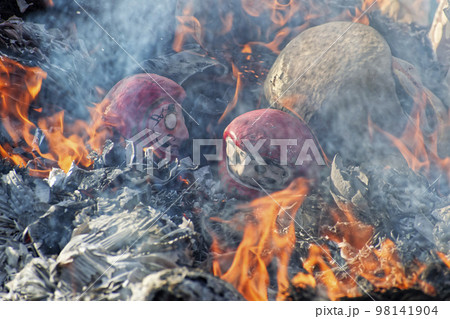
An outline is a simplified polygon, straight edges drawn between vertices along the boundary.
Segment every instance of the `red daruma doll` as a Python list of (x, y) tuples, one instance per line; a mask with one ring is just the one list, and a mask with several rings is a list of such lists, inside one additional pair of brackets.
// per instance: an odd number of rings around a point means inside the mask
[(297, 177), (304, 177), (311, 180), (317, 179), (319, 167), (325, 165), (322, 155), (313, 135), (308, 126), (299, 119), (279, 110), (271, 109), (261, 109), (245, 113), (233, 120), (225, 130), (223, 136), (226, 156), (221, 163), (220, 173), (227, 192), (238, 197), (254, 197), (284, 189)]
[[(153, 133), (160, 133), (160, 138), (167, 137), (171, 137), (168, 141), (154, 151), (161, 158), (169, 146), (172, 160), (178, 157), (180, 147), (181, 143), (189, 138), (189, 135), (182, 112), (181, 105), (186, 96), (184, 89), (172, 80), (155, 74), (136, 74), (121, 80), (111, 89), (102, 102), (104, 111), (103, 116), (103, 121), (106, 126), (114, 127), (125, 139), (129, 139), (147, 129), (150, 136)], [(146, 147), (148, 147), (158, 142), (158, 138), (151, 141)]]

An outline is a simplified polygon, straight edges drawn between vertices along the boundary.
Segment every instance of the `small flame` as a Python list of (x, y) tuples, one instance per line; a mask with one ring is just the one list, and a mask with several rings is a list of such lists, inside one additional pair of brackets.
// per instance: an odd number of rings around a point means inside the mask
[(352, 21), (355, 22), (366, 25), (369, 25), (370, 23), (368, 16), (363, 13), (376, 3), (381, 0), (364, 0), (363, 4), (362, 4), (361, 8), (355, 8), (355, 13), (353, 16), (350, 12), (350, 14), (352, 17)]
[[(96, 104), (95, 103), (95, 107), (89, 109), (91, 120), (90, 124), (80, 120), (76, 121), (71, 128), (72, 132), (77, 134), (82, 137), (91, 148), (99, 153), (103, 146), (105, 141), (113, 137), (112, 127), (115, 127), (123, 125), (123, 119), (114, 119), (114, 121), (109, 122), (105, 120), (104, 115), (106, 108), (110, 105), (111, 101), (108, 99), (103, 99), (100, 103)], [(115, 115), (109, 114), (108, 116), (111, 118)]]
[(175, 17), (179, 23), (175, 33), (175, 38), (173, 44), (173, 50), (177, 52), (182, 51), (183, 46), (186, 40), (186, 37), (191, 36), (198, 44), (202, 44), (202, 25), (198, 19), (193, 16), (193, 9), (194, 5), (193, 1), (189, 1), (183, 9), (183, 15)]
[[(291, 28), (286, 28), (281, 29), (281, 30), (277, 33), (272, 41), (268, 43), (266, 43), (258, 41), (252, 41), (246, 44), (248, 46), (258, 46), (256, 45), (262, 46), (267, 48), (273, 52), (278, 55), (281, 51), (280, 47), (284, 40), (289, 36), (291, 32)], [(307, 24), (305, 24), (304, 27), (306, 29)]]
[[(214, 11), (208, 16), (197, 13), (194, 0), (186, 0), (179, 3), (183, 4), (180, 15), (176, 17), (178, 22), (172, 46), (175, 52), (180, 52), (186, 43), (193, 42), (199, 45), (209, 55), (219, 52), (219, 56), (211, 56), (212, 58), (227, 62), (232, 68), (234, 77), (229, 84), (235, 86), (235, 95), (218, 121), (223, 122), (225, 118), (236, 107), (240, 99), (244, 97), (242, 93), (247, 84), (254, 85), (261, 85), (270, 67), (265, 64), (265, 59), (260, 57), (256, 47), (263, 47), (268, 49), (276, 55), (280, 53), (283, 47), (293, 38), (312, 25), (329, 21), (342, 20), (353, 20), (353, 16), (343, 14), (339, 16), (325, 6), (318, 5), (314, 1), (292, 0), (241, 0), (241, 12), (237, 8), (232, 12), (221, 10), (228, 7), (220, 1), (218, 5), (209, 9)], [(241, 39), (247, 39), (242, 34), (242, 29), (251, 27), (254, 38), (250, 41), (246, 40), (243, 44)], [(243, 60), (242, 55), (236, 55), (239, 51), (234, 48), (241, 48), (240, 53), (245, 55)], [(318, 20), (316, 24), (313, 20)]]
[(247, 14), (253, 17), (257, 17), (261, 16), (265, 12), (270, 12), (271, 21), (278, 27), (282, 27), (287, 24), (298, 11), (301, 7), (299, 1), (294, 0), (290, 0), (288, 3), (284, 4), (277, 0), (242, 0), (242, 7)]
[(233, 98), (231, 102), (227, 105), (226, 109), (222, 115), (219, 120), (219, 123), (223, 121), (228, 114), (236, 107), (239, 97), (239, 95), (242, 89), (242, 74), (233, 62), (232, 64), (233, 76), (237, 79), (235, 93)]
[(292, 283), (295, 286), (303, 288), (308, 285), (312, 287), (319, 287), (326, 290), (330, 299), (335, 300), (346, 296), (349, 297), (355, 297), (360, 295), (356, 285), (352, 281), (350, 277), (338, 278), (335, 274), (332, 269), (340, 268), (331, 257), (328, 247), (312, 244), (309, 249), (309, 256), (303, 263), (303, 267), (308, 273), (308, 275), (301, 273), (301, 277), (295, 276)]
[(414, 99), (414, 107), (410, 116), (410, 120), (405, 129), (401, 137), (397, 137), (389, 133), (384, 131), (369, 120), (369, 127), (378, 131), (385, 135), (400, 152), (405, 159), (409, 167), (416, 172), (423, 172), (426, 176), (430, 176), (432, 169), (440, 171), (450, 182), (450, 157), (441, 158), (438, 153), (438, 145), (441, 135), (449, 129), (450, 121), (450, 113), (445, 114), (439, 110), (432, 107), (437, 124), (433, 132), (425, 134), (423, 128), (428, 122), (427, 110), (431, 105), (427, 91), (423, 88)]
[(220, 35), (224, 35), (228, 33), (232, 30), (234, 18), (234, 16), (232, 12), (227, 12), (224, 17), (221, 17), (221, 22), (222, 20), (223, 27), (220, 33)]
[(441, 252), (437, 252), (438, 257), (443, 261), (446, 266), (450, 269), (450, 260), (445, 254)]
[(27, 164), (26, 163), (22, 157), (20, 155), (12, 154), (12, 150), (6, 151), (0, 144), (0, 154), (2, 158), (7, 158), (11, 159), (14, 164), (19, 166), (23, 167)]
[(349, 16), (353, 22), (355, 22), (366, 25), (370, 25), (370, 20), (367, 14), (369, 12), (377, 9), (383, 14), (394, 18), (400, 7), (400, 6), (396, 1), (388, 0), (364, 0), (361, 7), (356, 7), (353, 14), (349, 11), (347, 11), (346, 16)]
[(449, 24), (449, 20), (445, 12), (449, 9), (450, 5), (447, 1), (439, 1), (439, 5), (436, 12), (432, 25), (431, 25), (428, 37), (429, 37), (433, 51), (437, 53), (438, 57), (438, 61), (441, 54), (439, 48), (442, 47), (442, 56), (445, 57), (447, 56), (446, 45), (448, 49), (448, 36), (449, 30), (448, 26)]
[(190, 184), (189, 180), (186, 179), (181, 176), (179, 176), (179, 181), (185, 184), (185, 185), (189, 185)]

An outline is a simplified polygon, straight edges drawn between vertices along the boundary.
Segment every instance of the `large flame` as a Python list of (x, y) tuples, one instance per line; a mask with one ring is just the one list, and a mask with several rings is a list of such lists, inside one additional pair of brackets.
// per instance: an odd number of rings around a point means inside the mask
[(223, 274), (222, 267), (226, 262), (220, 258), (223, 254), (228, 259), (230, 254), (225, 254), (216, 239), (211, 250), (219, 256), (214, 262), (213, 266), (214, 274), (231, 283), (249, 300), (268, 300), (267, 291), (270, 279), (267, 268), (270, 263), (276, 262), (278, 268), (277, 272), (278, 290), (281, 295), (289, 286), (289, 281), (287, 268), (291, 253), (295, 243), (295, 235), (294, 218), (308, 191), (307, 182), (303, 179), (298, 179), (293, 181), (287, 189), (253, 201), (245, 209), (251, 208), (252, 212), (246, 225), (242, 241), (236, 251), (234, 259), (230, 267)]
[[(106, 140), (107, 134), (99, 129), (102, 125), (100, 117), (102, 105), (98, 106), (90, 111), (94, 120), (94, 126), (80, 120), (72, 124), (64, 125), (64, 112), (59, 112), (47, 117), (40, 117), (35, 125), (30, 119), (29, 115), (31, 111), (40, 112), (43, 108), (36, 108), (30, 109), (31, 104), (36, 99), (47, 73), (38, 67), (26, 67), (17, 62), (6, 57), (0, 55), (0, 73), (1, 123), (9, 138), (0, 147), (0, 153), (3, 158), (9, 158), (14, 164), (25, 167), (30, 160), (34, 160), (34, 164), (29, 168), (32, 175), (44, 177), (48, 175), (50, 168), (57, 166), (67, 172), (73, 163), (88, 168), (93, 162), (88, 158), (89, 153), (88, 144), (94, 149), (100, 149), (102, 141)], [(43, 135), (47, 146), (47, 151), (41, 150), (40, 142), (36, 134), (38, 128)]]

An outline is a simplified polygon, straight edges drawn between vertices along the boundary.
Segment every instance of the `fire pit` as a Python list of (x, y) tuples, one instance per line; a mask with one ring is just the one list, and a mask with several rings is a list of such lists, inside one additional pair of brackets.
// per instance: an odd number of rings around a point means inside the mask
[[(450, 128), (448, 1), (416, 1), (407, 11), (401, 2), (362, 0), (263, 0), (219, 0), (121, 1), (93, 4), (89, 1), (9, 1), (0, 14), (0, 299), (11, 300), (450, 300)], [(427, 9), (428, 19), (416, 13)]]

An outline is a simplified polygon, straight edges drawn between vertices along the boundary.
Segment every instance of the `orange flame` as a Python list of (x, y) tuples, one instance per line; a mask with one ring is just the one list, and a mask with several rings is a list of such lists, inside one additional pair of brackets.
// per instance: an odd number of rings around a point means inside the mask
[[(336, 223), (334, 227), (324, 228), (323, 236), (337, 243), (342, 257), (346, 261), (346, 265), (340, 265), (333, 259), (329, 248), (325, 245), (311, 244), (308, 257), (303, 263), (304, 272), (300, 272), (290, 279), (287, 271), (290, 257), (295, 244), (294, 217), (308, 191), (304, 180), (295, 180), (287, 189), (253, 201), (247, 208), (252, 208), (251, 220), (246, 223), (241, 243), (234, 254), (222, 247), (215, 237), (211, 249), (215, 258), (213, 262), (213, 273), (234, 285), (239, 292), (248, 300), (267, 300), (270, 275), (267, 268), (275, 260), (277, 267), (278, 291), (277, 300), (285, 299), (290, 285), (301, 288), (312, 287), (326, 292), (331, 300), (337, 300), (346, 297), (359, 297), (365, 292), (357, 283), (358, 278), (364, 278), (373, 285), (374, 289), (384, 291), (395, 287), (401, 289), (417, 288), (430, 295), (435, 294), (435, 289), (429, 284), (419, 279), (426, 266), (416, 261), (406, 269), (398, 256), (395, 245), (390, 239), (384, 240), (378, 248), (373, 246), (374, 228), (357, 220), (349, 209), (330, 212)], [(438, 253), (439, 257), (448, 264), (448, 260), (443, 254)], [(284, 207), (285, 211), (279, 207)]]
[(242, 71), (241, 73), (237, 67), (236, 67), (234, 63), (232, 63), (233, 76), (237, 79), (236, 83), (236, 87), (234, 96), (232, 100), (227, 106), (224, 112), (220, 118), (219, 123), (223, 121), (226, 116), (236, 107), (239, 97), (239, 95), (242, 89)]
[(431, 168), (440, 170), (447, 178), (450, 182), (450, 157), (441, 158), (438, 153), (438, 145), (441, 134), (449, 129), (450, 121), (450, 112), (446, 119), (444, 114), (437, 114), (439, 111), (436, 112), (437, 124), (435, 131), (426, 135), (423, 133), (422, 124), (427, 122), (427, 110), (429, 103), (427, 92), (423, 89), (415, 98), (415, 105), (410, 117), (411, 119), (407, 125), (401, 137), (397, 137), (389, 133), (384, 131), (369, 120), (369, 126), (384, 134), (400, 152), (405, 159), (409, 167), (416, 172), (421, 172), (430, 177)]
[(67, 173), (73, 161), (78, 165), (80, 164), (85, 167), (87, 167), (92, 163), (88, 158), (89, 152), (85, 147), (83, 139), (80, 136), (73, 134), (68, 137), (64, 137), (64, 112), (59, 112), (50, 117), (44, 118), (38, 120), (38, 126), (42, 129), (49, 144), (50, 154), (42, 154), (39, 149), (37, 149), (38, 153), (44, 158), (50, 159), (57, 162), (59, 167)]
[(368, 12), (375, 9), (379, 9), (383, 10), (387, 3), (391, 2), (392, 1), (380, 0), (364, 0), (360, 8), (356, 7), (355, 9), (355, 13), (351, 14), (348, 10), (347, 14), (351, 17), (353, 22), (356, 22), (362, 24), (369, 25), (370, 23), (369, 18), (367, 15)]
[[(283, 42), (289, 35), (291, 33), (291, 29), (286, 27), (286, 28), (281, 29), (275, 36), (272, 42), (266, 43), (258, 41), (252, 41), (246, 44), (246, 45), (253, 46), (258, 45), (263, 46), (269, 49), (276, 54), (279, 54), (281, 51), (280, 46)], [(306, 28), (307, 24), (306, 25), (305, 23), (304, 28)]]
[[(287, 266), (295, 241), (294, 218), (308, 191), (307, 182), (303, 179), (298, 179), (293, 181), (287, 189), (273, 194), (269, 197), (259, 198), (250, 203), (247, 208), (252, 209), (252, 220), (246, 224), (242, 241), (237, 250), (230, 268), (225, 273), (221, 272), (224, 265), (222, 258), (216, 258), (213, 264), (214, 274), (231, 283), (249, 300), (268, 300), (267, 291), (269, 283), (269, 274), (266, 267), (273, 261), (277, 261), (278, 267), (277, 277), (279, 293), (283, 292), (289, 287), (289, 280), (287, 272)], [(220, 256), (223, 252), (215, 240), (212, 247), (212, 251)]]
[(25, 67), (14, 61), (6, 57), (0, 56), (0, 90), (1, 106), (0, 113), (3, 126), (9, 135), (12, 141), (4, 144), (2, 148), (2, 157), (9, 158), (17, 165), (23, 166), (30, 160), (21, 155), (11, 153), (15, 147), (22, 141), (26, 143), (25, 151), (31, 153), (34, 148), (33, 141), (34, 137), (30, 131), (36, 127), (28, 118), (28, 113), (30, 104), (36, 97), (41, 88), (42, 80), (46, 77), (46, 73), (38, 67)]
[(355, 297), (363, 294), (356, 281), (357, 277), (363, 277), (367, 280), (377, 289), (381, 291), (395, 287), (400, 289), (419, 288), (427, 294), (434, 294), (435, 290), (432, 286), (419, 279), (420, 275), (426, 268), (417, 261), (409, 274), (404, 267), (396, 251), (395, 245), (390, 239), (386, 239), (378, 248), (373, 247), (372, 242), (374, 231), (373, 227), (358, 221), (348, 209), (340, 212), (333, 211), (332, 214), (336, 222), (335, 227), (324, 230), (324, 235), (338, 244), (341, 250), (341, 256), (346, 260), (347, 270), (344, 277), (338, 279), (332, 270), (334, 268), (341, 268), (332, 258), (327, 247), (311, 245), (308, 259), (302, 265), (309, 275), (302, 274), (298, 277), (294, 277), (292, 283), (296, 286), (303, 287), (311, 283), (311, 274), (317, 280), (316, 284), (325, 288), (331, 301), (344, 297)]
[(450, 260), (445, 254), (441, 252), (437, 252), (438, 257), (442, 260), (447, 267), (450, 268)]
[(13, 154), (11, 154), (12, 150), (9, 151), (5, 150), (0, 144), (0, 154), (2, 158), (7, 158), (11, 159), (14, 164), (19, 166), (23, 167), (27, 164), (26, 163), (23, 158), (19, 155)]
[[(77, 120), (73, 125), (69, 126), (68, 131), (70, 134), (74, 134), (83, 137), (81, 138), (85, 141), (85, 145), (90, 145), (88, 146), (99, 153), (103, 146), (105, 141), (113, 137), (113, 132), (112, 127), (118, 126), (122, 124), (123, 119), (116, 120), (114, 123), (108, 122), (105, 120), (103, 115), (106, 109), (110, 104), (110, 99), (103, 99), (100, 103), (96, 104), (95, 103), (95, 107), (89, 109), (91, 120), (89, 124), (81, 120)], [(114, 115), (108, 115), (111, 117)]]
[[(100, 125), (100, 106), (90, 113), (98, 113), (92, 118), (97, 119), (91, 128), (86, 122), (80, 120), (71, 125), (64, 125), (64, 112), (59, 112), (48, 117), (39, 119), (36, 126), (29, 118), (30, 105), (36, 98), (40, 91), (42, 83), (46, 76), (46, 72), (37, 67), (26, 67), (15, 61), (5, 57), (0, 57), (0, 89), (1, 107), (0, 112), (2, 125), (8, 134), (11, 140), (0, 146), (0, 153), (3, 158), (8, 158), (16, 165), (25, 166), (30, 160), (34, 159), (39, 162), (38, 157), (54, 162), (62, 169), (67, 172), (73, 162), (86, 167), (91, 166), (91, 161), (88, 157), (89, 152), (84, 141), (89, 140), (94, 147), (100, 148), (100, 143), (106, 139), (107, 134), (103, 132), (98, 132)], [(42, 152), (34, 135), (37, 128), (41, 130), (45, 137), (48, 145), (48, 153)], [(42, 177), (48, 176), (50, 165), (41, 163), (44, 167), (31, 168), (30, 174)], [(16, 148), (21, 148), (20, 154), (13, 153)], [(39, 107), (38, 112), (43, 111)]]
[(200, 22), (197, 18), (193, 16), (193, 3), (191, 0), (183, 9), (183, 15), (176, 17), (179, 23), (179, 24), (176, 30), (173, 45), (173, 50), (177, 52), (181, 51), (187, 36), (191, 36), (198, 44), (202, 45), (202, 26)]
[(261, 16), (265, 12), (271, 12), (271, 20), (276, 26), (281, 27), (285, 25), (300, 9), (300, 2), (297, 0), (291, 0), (285, 4), (281, 3), (277, 0), (241, 0), (242, 4), (242, 7), (247, 14), (253, 17), (257, 17)]

